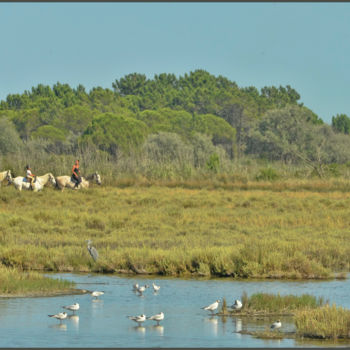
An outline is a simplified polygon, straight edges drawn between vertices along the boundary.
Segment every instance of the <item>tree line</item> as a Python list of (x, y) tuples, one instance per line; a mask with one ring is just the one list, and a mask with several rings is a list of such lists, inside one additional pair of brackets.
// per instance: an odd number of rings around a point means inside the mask
[(327, 125), (311, 110), (301, 103), (299, 93), (290, 86), (266, 87), (259, 90), (254, 87), (240, 87), (234, 82), (222, 76), (215, 76), (203, 70), (197, 70), (181, 76), (164, 73), (149, 79), (143, 74), (133, 73), (114, 81), (111, 88), (94, 87), (88, 92), (82, 84), (73, 89), (67, 84), (56, 83), (52, 87), (40, 84), (20, 94), (9, 94), (6, 99), (0, 102), (0, 152), (5, 157), (20, 153), (29, 155), (34, 152), (52, 156), (73, 155), (88, 150), (99, 156), (115, 162), (124, 157), (145, 158), (164, 163), (176, 159), (183, 164), (211, 169), (224, 161), (236, 161), (244, 157), (308, 164), (321, 176), (323, 164), (348, 162), (350, 154), (350, 118), (344, 114), (333, 116), (331, 125)]

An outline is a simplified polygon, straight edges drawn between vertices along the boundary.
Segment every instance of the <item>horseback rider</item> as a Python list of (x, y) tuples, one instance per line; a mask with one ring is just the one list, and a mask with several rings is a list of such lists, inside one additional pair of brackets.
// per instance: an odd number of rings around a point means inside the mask
[(72, 179), (75, 183), (74, 189), (75, 188), (77, 188), (82, 181), (80, 174), (79, 164), (79, 160), (76, 160), (74, 166), (73, 164), (72, 173)]
[(30, 185), (30, 188), (33, 190), (34, 189), (33, 186), (34, 181), (35, 177), (36, 176), (32, 173), (30, 168), (28, 164), (26, 167), (26, 178)]

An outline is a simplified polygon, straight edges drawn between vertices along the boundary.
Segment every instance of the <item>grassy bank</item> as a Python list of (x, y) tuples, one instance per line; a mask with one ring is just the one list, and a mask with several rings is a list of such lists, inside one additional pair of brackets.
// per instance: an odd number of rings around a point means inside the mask
[(51, 295), (67, 293), (73, 293), (77, 290), (74, 289), (75, 284), (65, 280), (48, 278), (37, 272), (29, 271), (31, 272), (25, 272), (18, 269), (5, 267), (1, 265), (0, 268), (0, 296), (36, 296)]
[[(260, 190), (194, 189), (179, 187), (148, 186), (120, 187), (95, 187), (85, 191), (72, 191), (60, 192), (47, 187), (43, 193), (18, 192), (12, 187), (0, 187), (0, 261), (4, 265), (36, 270), (63, 271), (93, 271), (128, 272), (170, 275), (184, 275), (283, 278), (327, 278), (340, 271), (349, 271), (350, 257), (348, 214), (350, 196), (349, 192), (331, 191), (274, 191), (266, 189)], [(101, 259), (95, 264), (87, 253), (85, 239), (92, 239)]]

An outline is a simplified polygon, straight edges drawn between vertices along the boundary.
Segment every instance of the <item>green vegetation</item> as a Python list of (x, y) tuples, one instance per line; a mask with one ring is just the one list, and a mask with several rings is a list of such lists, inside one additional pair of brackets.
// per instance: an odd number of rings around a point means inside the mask
[(304, 338), (327, 339), (350, 339), (350, 310), (339, 307), (335, 305), (331, 306), (322, 299), (306, 294), (300, 296), (292, 295), (285, 295), (285, 296), (262, 293), (256, 293), (249, 297), (243, 292), (242, 299), (243, 309), (235, 311), (228, 311), (223, 307), (219, 314), (220, 316), (235, 315), (251, 317), (262, 316), (276, 316), (293, 317), (296, 325), (296, 332), (287, 332), (283, 330), (283, 320), (282, 327), (279, 331), (274, 331), (267, 328), (263, 331), (256, 331), (252, 332), (248, 331), (240, 332), (243, 334), (249, 334), (255, 337), (263, 339)]
[(285, 296), (263, 293), (256, 293), (248, 297), (246, 293), (244, 292), (241, 299), (243, 306), (241, 310), (231, 310), (231, 314), (238, 314), (241, 316), (264, 315), (292, 315), (299, 310), (308, 310), (318, 308), (325, 304), (323, 298), (319, 298), (306, 294), (300, 296), (292, 295), (283, 295)]
[[(5, 265), (26, 270), (127, 272), (172, 275), (226, 276), (248, 278), (331, 278), (334, 272), (350, 271), (350, 248), (348, 242), (348, 208), (350, 204), (349, 192), (269, 191), (269, 185), (263, 190), (230, 191), (223, 189), (197, 189), (154, 186), (144, 182), (143, 186), (123, 187), (93, 187), (86, 191), (68, 191), (64, 193), (50, 188), (41, 193), (18, 192), (12, 187), (0, 187), (0, 261)], [(95, 264), (87, 253), (85, 239), (92, 239), (101, 259)]]
[(297, 312), (295, 319), (297, 329), (297, 333), (299, 337), (327, 339), (350, 339), (350, 335), (349, 331), (350, 327), (350, 310), (339, 307), (326, 305), (320, 308), (312, 310), (305, 310)]
[[(82, 170), (88, 174), (97, 170), (109, 181), (119, 176), (130, 181), (141, 176), (149, 181), (192, 180), (218, 175), (262, 181), (274, 181), (295, 178), (302, 179), (343, 177), (349, 179), (347, 164), (350, 154), (349, 119), (344, 113), (334, 117), (331, 125), (325, 124), (315, 113), (299, 102), (301, 96), (291, 87), (264, 87), (260, 91), (253, 87), (240, 87), (233, 81), (221, 76), (214, 76), (202, 69), (177, 77), (172, 74), (159, 74), (149, 79), (143, 74), (133, 73), (114, 81), (111, 88), (94, 87), (88, 92), (81, 84), (75, 88), (58, 82), (51, 87), (40, 84), (21, 94), (9, 94), (5, 101), (0, 101), (0, 170), (10, 168), (14, 174), (22, 174), (25, 165), (29, 163), (36, 174), (51, 172), (57, 176), (70, 173), (72, 159), (78, 157), (82, 162)], [(256, 164), (256, 172), (250, 173), (250, 163)]]
[(25, 272), (17, 268), (11, 268), (0, 265), (0, 296), (39, 296), (52, 295), (66, 293), (72, 293), (77, 292), (74, 288), (75, 284), (66, 280), (56, 279), (45, 277), (41, 274), (33, 271)]

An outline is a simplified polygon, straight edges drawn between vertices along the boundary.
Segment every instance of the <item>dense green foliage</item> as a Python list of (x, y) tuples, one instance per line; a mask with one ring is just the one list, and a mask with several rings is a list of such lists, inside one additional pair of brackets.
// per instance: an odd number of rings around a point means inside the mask
[(205, 169), (210, 172), (224, 169), (222, 165), (246, 157), (280, 161), (294, 164), (301, 163), (309, 167), (313, 175), (324, 176), (326, 164), (344, 163), (349, 159), (350, 153), (350, 119), (344, 114), (333, 117), (332, 126), (325, 124), (316, 114), (299, 102), (301, 95), (291, 87), (264, 87), (260, 91), (254, 87), (240, 87), (234, 82), (222, 76), (215, 76), (203, 70), (197, 70), (179, 77), (164, 73), (149, 79), (143, 74), (135, 73), (129, 74), (112, 83), (112, 89), (95, 87), (88, 91), (81, 84), (75, 88), (58, 82), (51, 87), (40, 84), (21, 94), (9, 94), (5, 101), (0, 101), (0, 150), (3, 156), (12, 154), (3, 161), (13, 169), (23, 162), (39, 162), (37, 154), (42, 158), (54, 157), (57, 163), (62, 155), (91, 159), (91, 164), (101, 157), (111, 163), (125, 161), (126, 157), (140, 160), (149, 155), (147, 162), (151, 164), (159, 160), (159, 152), (150, 152), (150, 145), (160, 147), (163, 142), (162, 159), (172, 160), (174, 150), (164, 146), (165, 139), (174, 140), (182, 146), (177, 148), (177, 159), (189, 169)]
[(350, 119), (347, 115), (343, 114), (338, 115), (338, 114), (334, 117), (332, 117), (332, 126), (334, 130), (345, 134), (349, 134), (350, 132)]

